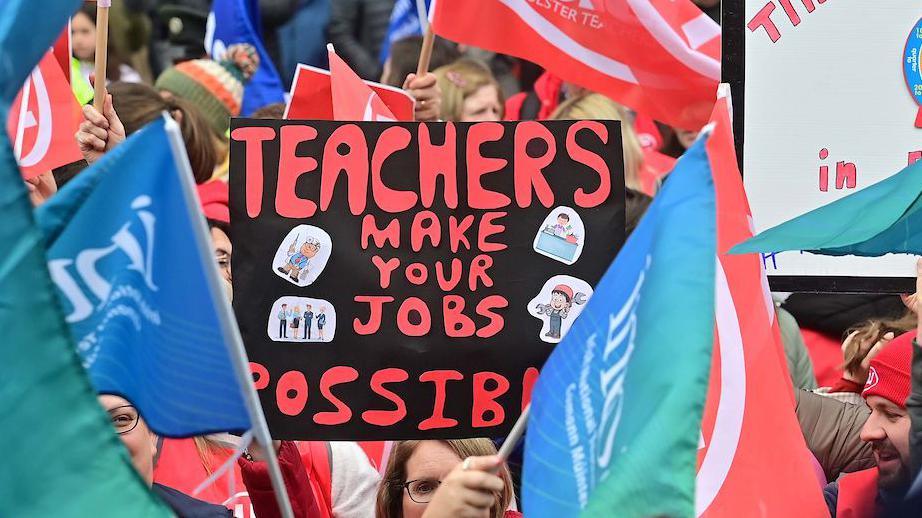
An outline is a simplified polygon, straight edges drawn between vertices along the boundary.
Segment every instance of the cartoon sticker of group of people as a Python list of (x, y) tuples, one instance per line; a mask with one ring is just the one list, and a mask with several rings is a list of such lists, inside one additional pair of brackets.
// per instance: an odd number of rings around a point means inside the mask
[[(292, 330), (294, 339), (299, 339), (299, 329), (303, 327), (303, 335), (300, 339), (307, 340), (312, 340), (312, 335), (313, 321), (315, 317), (311, 304), (306, 304), (302, 314), (302, 308), (296, 305), (292, 309), (288, 309), (286, 304), (282, 304), (277, 317), (279, 321), (279, 338), (288, 338), (288, 327)], [(326, 322), (325, 306), (321, 306), (316, 315), (317, 334), (316, 339), (323, 341), (324, 339), (323, 329)]]
[(282, 297), (275, 302), (269, 320), (268, 333), (270, 338), (275, 341), (298, 342), (328, 342), (332, 340), (335, 333), (335, 311), (326, 300), (301, 297)]

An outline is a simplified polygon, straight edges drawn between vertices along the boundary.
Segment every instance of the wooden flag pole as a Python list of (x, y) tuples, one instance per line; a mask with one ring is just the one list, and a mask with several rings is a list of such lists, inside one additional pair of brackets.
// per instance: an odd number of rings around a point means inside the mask
[(434, 39), (434, 36), (431, 27), (426, 30), (420, 55), (416, 75), (420, 77), (428, 73)]
[(423, 44), (421, 50), (416, 74), (418, 78), (424, 75), (428, 72), (435, 35), (432, 30), (431, 26), (428, 22), (428, 17), (424, 0), (416, 0), (418, 15), (421, 28), (424, 34)]
[(96, 39), (95, 59), (94, 108), (101, 113), (107, 96), (106, 85), (107, 54), (108, 44), (109, 9), (111, 6), (111, 0), (98, 0), (97, 5), (97, 13), (96, 28), (97, 32)]

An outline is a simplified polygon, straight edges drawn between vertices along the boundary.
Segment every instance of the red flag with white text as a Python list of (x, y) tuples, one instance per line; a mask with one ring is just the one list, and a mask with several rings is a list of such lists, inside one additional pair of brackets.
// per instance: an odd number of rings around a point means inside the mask
[[(286, 109), (285, 119), (336, 120), (350, 120), (335, 117), (332, 97), (331, 72), (303, 64), (298, 66), (292, 86), (289, 103)], [(362, 82), (375, 92), (398, 121), (413, 121), (415, 100), (410, 95), (401, 89), (387, 85), (363, 80)]]
[(714, 177), (717, 200), (718, 262), (715, 296), (715, 308), (717, 329), (710, 381), (700, 440), (696, 484), (696, 515), (710, 518), (752, 516), (757, 509), (759, 516), (827, 517), (828, 512), (796, 416), (791, 382), (786, 366), (774, 307), (761, 261), (757, 254), (726, 255), (731, 247), (752, 236), (751, 216), (735, 154), (728, 97), (717, 100), (711, 120), (713, 132), (706, 147)]
[(432, 26), (437, 34), (451, 40), (531, 60), (565, 80), (607, 95), (616, 101), (667, 124), (696, 131), (706, 123), (714, 103), (714, 94), (720, 78), (720, 27), (689, 0), (583, 0), (566, 2), (555, 0), (434, 0), (431, 10)]
[(24, 178), (28, 179), (50, 170), (83, 159), (74, 137), (79, 127), (80, 110), (69, 84), (52, 50), (49, 50), (26, 81), (9, 111), (7, 125), (9, 137)]

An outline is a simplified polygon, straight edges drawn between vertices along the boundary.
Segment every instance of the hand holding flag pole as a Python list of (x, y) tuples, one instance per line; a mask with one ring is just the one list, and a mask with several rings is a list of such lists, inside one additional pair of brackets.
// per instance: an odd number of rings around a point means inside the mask
[[(261, 405), (253, 383), (245, 350), (232, 308), (224, 296), (216, 264), (212, 258), (205, 263), (209, 288), (213, 295), (213, 299), (222, 302), (217, 309), (222, 314), (221, 323), (221, 331), (228, 344), (228, 352), (238, 380), (243, 391), (243, 396), (252, 424), (253, 440), (263, 448), (270, 478), (278, 506), (283, 518), (293, 518), (293, 514), (273, 443)], [(199, 213), (196, 195), (192, 180), (193, 176), (178, 124), (164, 112), (167, 132), (183, 185), (183, 193), (190, 211), (189, 218), (199, 223), (195, 227), (196, 238), (202, 248), (209, 247), (210, 239), (204, 220)]]
[(102, 114), (103, 108), (106, 97), (106, 72), (107, 64), (108, 32), (109, 10), (111, 6), (111, 0), (98, 0), (97, 6), (95, 64), (94, 101), (94, 108)]

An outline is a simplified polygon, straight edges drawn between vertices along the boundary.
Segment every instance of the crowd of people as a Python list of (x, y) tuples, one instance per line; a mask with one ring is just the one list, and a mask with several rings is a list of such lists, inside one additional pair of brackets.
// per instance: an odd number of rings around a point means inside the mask
[[(832, 516), (922, 516), (922, 501), (903, 498), (922, 467), (922, 351), (916, 343), (919, 306), (914, 296), (777, 294), (776, 308), (796, 401), (796, 412)], [(417, 121), (466, 121), (607, 119), (621, 121), (625, 169), (627, 232), (634, 228), (679, 155), (695, 140), (696, 132), (669, 127), (643, 116), (599, 93), (586, 90), (522, 60), (463, 46), (438, 38), (434, 42), (429, 74), (415, 75), (423, 38), (415, 35), (393, 42), (384, 63), (379, 60), (394, 0), (261, 0), (263, 37), (271, 58), (287, 83), (297, 62), (324, 66), (327, 39), (361, 77), (405, 89), (415, 100)], [(100, 112), (84, 98), (84, 119), (75, 137), (85, 159), (27, 181), (33, 204), (40, 205), (78, 173), (165, 111), (179, 123), (228, 297), (232, 299), (233, 243), (228, 203), (228, 134), (231, 118), (241, 115), (243, 94), (260, 61), (252, 45), (232, 45), (219, 60), (210, 59), (202, 44), (210, 1), (162, 2), (126, 0), (115, 3), (106, 79), (109, 93)], [(278, 442), (274, 443), (296, 517), (518, 517), (518, 464), (500, 459), (492, 439), (477, 439), (400, 441), (393, 444), (383, 465), (357, 442)], [(226, 434), (186, 439), (157, 438), (132, 403), (117, 395), (102, 394), (98, 397), (139, 474), (179, 516), (279, 516), (261, 447), (251, 446), (230, 471), (193, 496), (198, 485), (234, 456), (241, 438)], [(72, 19), (74, 69), (86, 83), (103, 80), (92, 76), (95, 47), (95, 4), (86, 4)], [(272, 104), (254, 112), (254, 118), (281, 118), (285, 105)], [(706, 14), (719, 18), (719, 0), (695, 0)]]

